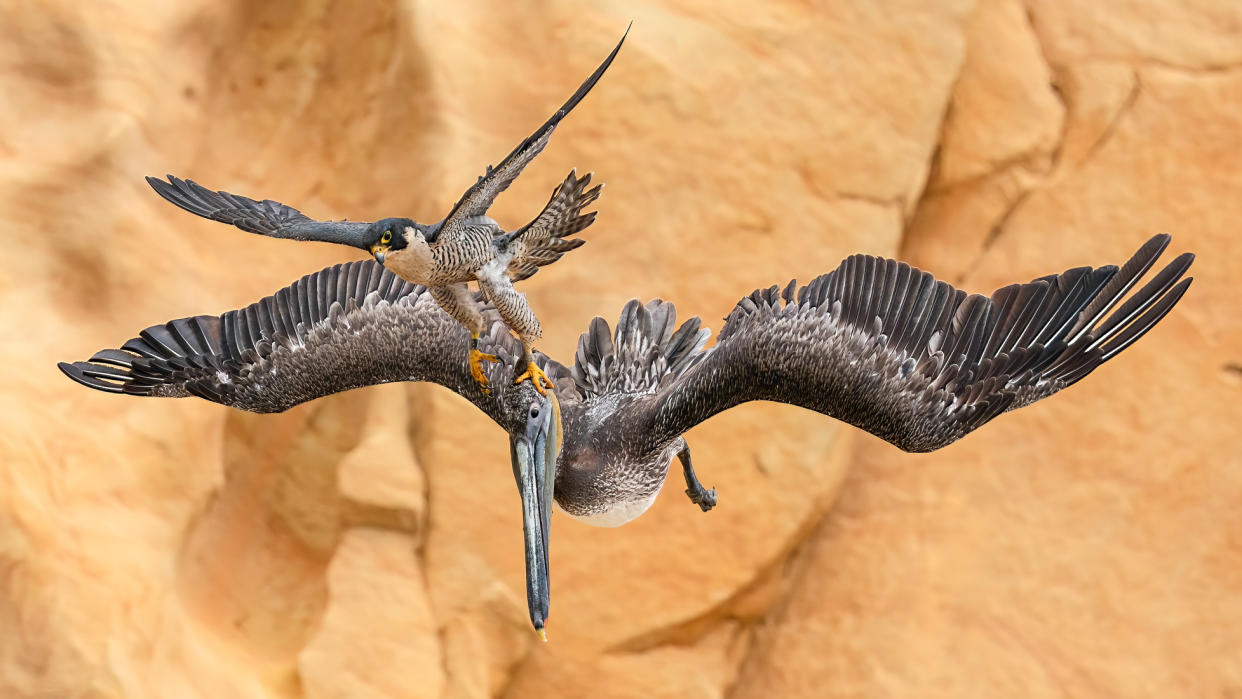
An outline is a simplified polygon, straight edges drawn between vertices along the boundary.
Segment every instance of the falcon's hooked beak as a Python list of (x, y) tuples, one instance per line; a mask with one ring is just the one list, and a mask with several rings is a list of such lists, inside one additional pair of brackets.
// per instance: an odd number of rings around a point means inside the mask
[(378, 244), (370, 246), (370, 251), (378, 263), (382, 265), (384, 264), (385, 256), (389, 248), (386, 246)]
[(556, 464), (562, 441), (561, 417), (559, 405), (553, 393), (549, 392), (545, 402), (532, 404), (529, 409), (525, 434), (511, 437), (511, 456), (514, 475), (521, 495), (526, 567), (526, 587), (530, 619), (540, 638), (546, 641), (545, 625), (549, 615), (550, 597), (548, 556), (550, 520)]

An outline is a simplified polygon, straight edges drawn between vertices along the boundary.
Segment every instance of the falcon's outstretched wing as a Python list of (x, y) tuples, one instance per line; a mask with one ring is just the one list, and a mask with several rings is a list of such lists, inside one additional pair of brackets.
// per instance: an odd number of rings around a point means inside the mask
[[(89, 361), (58, 364), (76, 382), (102, 391), (143, 396), (180, 397), (191, 395), (252, 412), (279, 412), (306, 401), (353, 388), (395, 381), (432, 381), (452, 389), (498, 420), (500, 407), (495, 396), (483, 396), (466, 363), (470, 334), (435, 303), (424, 287), (407, 283), (371, 260), (337, 265), (307, 276), (255, 304), (217, 316), (195, 316), (148, 328), (119, 348), (99, 351)], [(512, 375), (522, 356), (522, 349), (492, 309), (484, 313), (490, 329), (480, 339), (480, 350), (500, 356), (500, 363), (484, 366), (494, 383)]]
[(467, 219), (485, 214), (497, 196), (506, 189), (546, 146), (556, 126), (586, 95), (595, 85), (614, 59), (628, 34), (628, 26), (626, 33), (599, 67), (580, 86), (567, 102), (530, 136), (522, 142), (495, 167), (488, 167), (484, 175), (466, 191), (441, 224), (440, 230), (442, 234), (450, 234), (463, 225)]
[(364, 249), (364, 234), (370, 224), (366, 222), (339, 221), (319, 221), (308, 217), (292, 207), (270, 200), (256, 201), (247, 197), (226, 192), (209, 190), (194, 182), (167, 175), (168, 181), (147, 176), (146, 181), (161, 197), (187, 211), (208, 219), (233, 225), (244, 231), (277, 238), (338, 243)]
[(1171, 238), (1160, 234), (1145, 243), (1123, 267), (1080, 268), (999, 289), (989, 297), (967, 294), (902, 262), (863, 255), (848, 257), (838, 269), (797, 290), (793, 281), (782, 292), (775, 286), (744, 297), (730, 314), (715, 346), (694, 359), (693, 366), (660, 387), (644, 421), (654, 440), (674, 437), (714, 414), (749, 400), (768, 400), (799, 405), (851, 423), (907, 451), (922, 452), (944, 447), (1004, 412), (1030, 404), (1075, 383), (1143, 336), (1173, 308), (1193, 280), (1183, 277), (1194, 259), (1190, 252), (1177, 257), (1120, 306), (1115, 307), (1162, 253)]

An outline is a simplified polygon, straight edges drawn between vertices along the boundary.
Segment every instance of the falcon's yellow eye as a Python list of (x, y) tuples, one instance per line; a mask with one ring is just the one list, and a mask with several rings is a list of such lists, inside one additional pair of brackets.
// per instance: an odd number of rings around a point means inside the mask
[(392, 239), (392, 235), (391, 231), (385, 231), (381, 238), (380, 243), (384, 245), (388, 245)]

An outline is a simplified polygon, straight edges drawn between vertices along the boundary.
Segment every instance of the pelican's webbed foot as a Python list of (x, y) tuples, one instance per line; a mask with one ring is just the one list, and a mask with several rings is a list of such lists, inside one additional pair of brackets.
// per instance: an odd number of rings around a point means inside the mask
[(677, 455), (683, 467), (683, 471), (687, 486), (686, 493), (692, 502), (699, 506), (704, 513), (710, 510), (717, 504), (717, 494), (714, 488), (709, 489), (705, 488), (698, 479), (693, 468), (688, 444), (683, 441), (683, 447)]
[(479, 384), (481, 392), (485, 395), (490, 395), (491, 391), (488, 379), (482, 367), (482, 361), (486, 361), (494, 363), (498, 361), (498, 357), (493, 354), (488, 354), (483, 352), (478, 349), (478, 344), (479, 340), (478, 336), (472, 336), (471, 347), (468, 358), (468, 363), (471, 375), (475, 381)]
[(515, 378), (514, 384), (518, 384), (526, 380), (532, 381), (534, 388), (542, 395), (546, 395), (546, 390), (555, 388), (553, 383), (544, 371), (538, 367), (532, 355), (527, 354), (526, 357), (527, 366), (525, 372)]

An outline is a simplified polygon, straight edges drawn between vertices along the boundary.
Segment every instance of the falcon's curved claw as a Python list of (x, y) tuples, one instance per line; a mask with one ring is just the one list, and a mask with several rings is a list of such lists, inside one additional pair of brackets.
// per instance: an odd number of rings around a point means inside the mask
[(471, 375), (479, 385), (481, 390), (484, 395), (490, 395), (491, 391), (488, 379), (482, 368), (481, 362), (484, 361), (495, 363), (499, 361), (497, 355), (484, 353), (475, 347), (472, 347), (469, 353), (468, 362)]
[(552, 381), (542, 369), (540, 369), (533, 359), (528, 359), (526, 371), (517, 377), (513, 383), (518, 384), (525, 380), (531, 380), (535, 389), (542, 395), (546, 395), (546, 390), (555, 388)]

